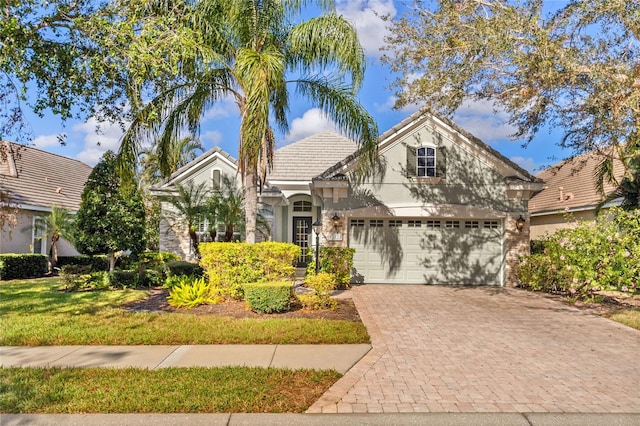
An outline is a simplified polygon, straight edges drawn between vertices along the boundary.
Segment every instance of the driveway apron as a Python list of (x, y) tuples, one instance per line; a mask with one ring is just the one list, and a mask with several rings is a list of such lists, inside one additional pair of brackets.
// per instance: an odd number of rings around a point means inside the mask
[(482, 287), (363, 285), (349, 291), (371, 336), (373, 349), (307, 411), (312, 413), (389, 412), (555, 412), (580, 413), (640, 413), (640, 332), (601, 317), (583, 312), (542, 295), (514, 289)]

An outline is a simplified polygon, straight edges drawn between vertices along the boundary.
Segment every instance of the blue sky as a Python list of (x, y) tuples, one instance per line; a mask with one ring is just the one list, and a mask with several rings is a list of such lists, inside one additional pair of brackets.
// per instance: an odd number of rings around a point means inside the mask
[[(354, 22), (367, 55), (367, 73), (359, 96), (362, 103), (377, 121), (380, 132), (384, 132), (417, 110), (416, 108), (393, 109), (394, 95), (389, 89), (393, 77), (387, 67), (380, 63), (380, 48), (387, 30), (378, 15), (398, 16), (401, 12), (401, 0), (338, 0), (338, 12)], [(563, 134), (559, 131), (543, 130), (526, 148), (522, 148), (523, 141), (511, 140), (507, 137), (515, 130), (505, 124), (506, 115), (493, 112), (492, 105), (481, 102), (468, 102), (459, 109), (454, 118), (456, 123), (526, 169), (534, 173), (569, 156), (571, 152), (562, 150), (556, 145)], [(63, 126), (60, 120), (54, 116), (48, 115), (42, 118), (29, 114), (28, 119), (33, 138), (32, 144), (37, 148), (80, 160), (93, 166), (107, 149), (117, 151), (122, 133), (118, 125), (101, 124), (99, 133), (95, 132), (97, 123), (94, 118), (84, 122), (70, 121)], [(237, 157), (237, 146), (239, 121), (235, 104), (230, 100), (221, 102), (208, 111), (202, 121), (200, 138), (205, 150), (217, 146)], [(333, 124), (314, 109), (303, 103), (298, 104), (294, 100), (290, 113), (290, 132), (286, 135), (280, 135), (277, 145), (282, 146), (320, 131), (334, 128)], [(57, 137), (62, 133), (66, 134), (66, 145), (62, 146)]]

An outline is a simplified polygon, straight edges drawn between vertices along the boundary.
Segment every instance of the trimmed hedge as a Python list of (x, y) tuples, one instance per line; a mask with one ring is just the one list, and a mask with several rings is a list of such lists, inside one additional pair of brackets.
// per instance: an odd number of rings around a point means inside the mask
[(293, 287), (291, 282), (279, 281), (281, 282), (263, 282), (244, 284), (245, 299), (249, 308), (256, 313), (265, 313), (284, 312), (289, 310)]
[(61, 269), (67, 265), (90, 266), (91, 271), (108, 271), (109, 267), (109, 263), (108, 259), (106, 255), (99, 255), (93, 256), (81, 255), (76, 256), (59, 256), (58, 259), (57, 267)]
[(168, 270), (168, 276), (191, 276), (198, 277), (203, 276), (204, 272), (202, 267), (200, 265), (186, 261), (178, 260), (180, 261), (172, 261), (165, 263)]
[(295, 264), (300, 254), (300, 247), (294, 244), (278, 242), (266, 242), (254, 244), (240, 243), (203, 243), (199, 245), (201, 256), (200, 263), (210, 276), (220, 277), (221, 285), (228, 288), (230, 296), (238, 298), (242, 296), (243, 284), (249, 283), (286, 280), (293, 280), (295, 276)]
[(2, 254), (0, 257), (0, 280), (4, 280), (19, 279), (41, 277), (47, 272), (48, 263), (46, 255), (36, 254)]

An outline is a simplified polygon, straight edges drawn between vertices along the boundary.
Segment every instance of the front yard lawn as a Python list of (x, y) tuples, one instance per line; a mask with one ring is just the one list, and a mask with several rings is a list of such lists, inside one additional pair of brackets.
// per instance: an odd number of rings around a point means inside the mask
[(277, 319), (235, 318), (178, 313), (160, 313), (126, 312), (121, 308), (124, 304), (145, 298), (149, 292), (141, 290), (126, 290), (83, 292), (61, 292), (59, 280), (54, 278), (0, 282), (0, 315), (2, 323), (0, 330), (0, 345), (28, 346), (45, 345), (169, 345), (188, 344), (312, 344), (369, 343), (369, 337), (363, 324), (359, 322), (349, 321), (297, 318)]
[(170, 368), (151, 371), (139, 369), (61, 368), (0, 368), (0, 412), (9, 413), (200, 413), (231, 412), (262, 413), (303, 412), (329, 388), (341, 375), (334, 371), (323, 371), (228, 367), (224, 368)]

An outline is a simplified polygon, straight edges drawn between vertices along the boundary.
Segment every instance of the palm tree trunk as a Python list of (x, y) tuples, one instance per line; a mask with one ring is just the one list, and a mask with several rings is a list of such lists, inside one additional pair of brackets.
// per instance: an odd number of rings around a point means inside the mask
[(256, 242), (256, 229), (257, 207), (258, 200), (257, 187), (257, 173), (255, 168), (251, 168), (246, 170), (245, 183), (246, 194), (245, 205), (245, 218), (246, 222), (245, 229), (246, 237), (246, 242), (252, 244)]

